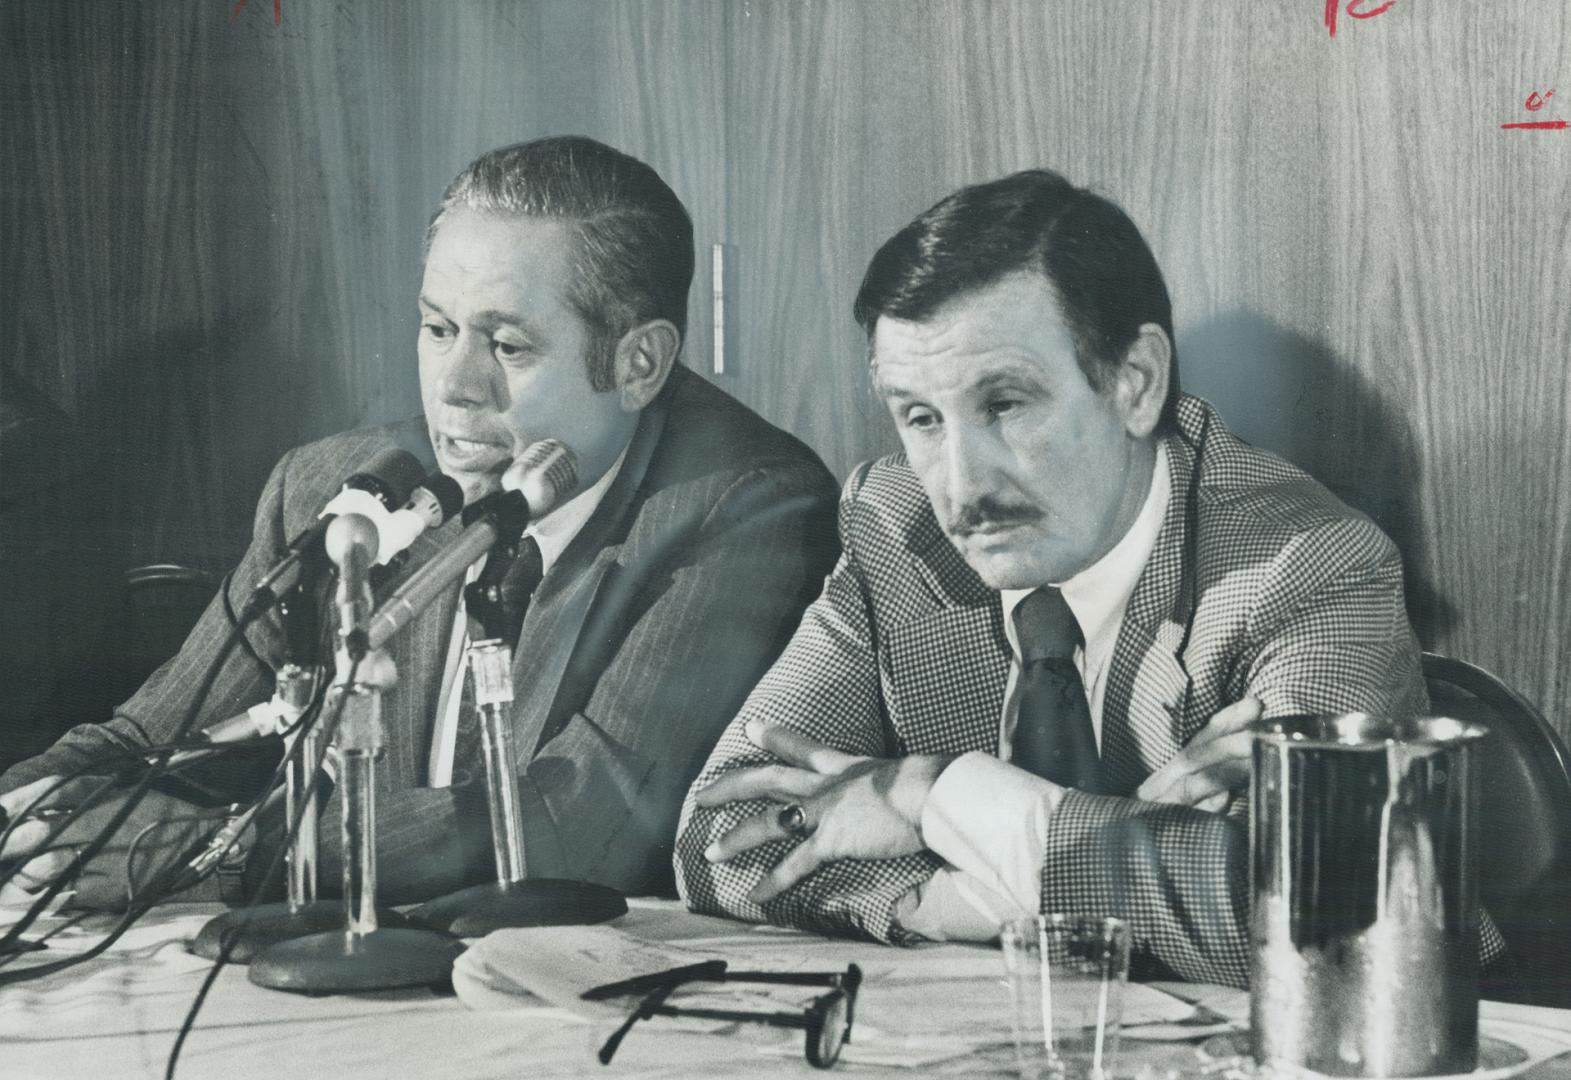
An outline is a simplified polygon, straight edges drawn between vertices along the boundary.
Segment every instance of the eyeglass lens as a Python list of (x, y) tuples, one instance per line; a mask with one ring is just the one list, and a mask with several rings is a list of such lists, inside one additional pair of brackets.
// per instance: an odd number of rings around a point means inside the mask
[(808, 1028), (806, 1054), (810, 1064), (819, 1068), (829, 1068), (837, 1061), (848, 1034), (849, 1024), (849, 999), (843, 991), (836, 991), (815, 1003), (816, 1022)]

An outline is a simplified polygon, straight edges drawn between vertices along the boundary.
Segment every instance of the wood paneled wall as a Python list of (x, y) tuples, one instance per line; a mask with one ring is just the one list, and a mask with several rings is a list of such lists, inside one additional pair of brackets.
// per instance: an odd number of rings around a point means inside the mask
[[(408, 414), (418, 407), (412, 344), (421, 229), (446, 179), (483, 148), (567, 130), (602, 138), (652, 162), (690, 205), (701, 245), (688, 362), (709, 371), (709, 244), (727, 244), (727, 388), (812, 443), (838, 472), (895, 444), (868, 385), (849, 303), (869, 255), (896, 228), (956, 185), (1047, 164), (1121, 202), (1150, 237), (1174, 294), (1184, 384), (1214, 400), (1237, 431), (1298, 461), (1386, 526), (1409, 556), (1414, 617), (1427, 645), (1495, 668), (1571, 731), (1571, 385), (1564, 344), (1571, 336), (1571, 131), (1502, 130), (1503, 122), (1571, 116), (1570, 14), (1541, 0), (1450, 6), (1407, 1), (1326, 34), (1323, 0), (1241, 5), (1142, 0), (572, 0), (284, 1), (281, 26), (260, 0), (232, 19), (230, 0), (127, 4), (22, 0), (0, 7), (1, 341), (6, 382), (24, 379), (81, 426), (113, 491), (96, 544), (124, 565), (170, 557), (222, 569), (243, 541), (264, 471), (286, 447), (333, 430)], [(1568, 83), (1534, 114), (1524, 100)]]

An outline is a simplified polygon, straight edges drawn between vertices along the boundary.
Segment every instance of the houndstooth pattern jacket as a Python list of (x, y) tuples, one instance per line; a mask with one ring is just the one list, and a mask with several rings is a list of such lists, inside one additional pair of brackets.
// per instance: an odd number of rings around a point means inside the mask
[[(1405, 614), (1399, 553), (1383, 533), (1299, 469), (1230, 435), (1207, 402), (1185, 395), (1179, 403), (1179, 434), (1167, 437), (1173, 495), (1154, 550), (1129, 602), (1112, 661), (1104, 703), (1102, 749), (1109, 796), (1069, 791), (1049, 819), (1042, 883), (1042, 909), (1118, 915), (1131, 921), (1137, 955), (1186, 978), (1243, 985), (1247, 978), (1247, 823), (1241, 813), (1219, 814), (1134, 800), (1140, 781), (1177, 753), (1219, 709), (1249, 694), (1262, 700), (1266, 717), (1311, 712), (1419, 712), (1427, 707), (1416, 644)], [(985, 585), (943, 535), (917, 479), (900, 454), (861, 467), (845, 485), (838, 514), (844, 553), (792, 641), (721, 738), (692, 791), (725, 772), (772, 761), (745, 737), (749, 721), (783, 724), (848, 752), (877, 756), (994, 751), (1010, 662), (999, 594)], [(690, 791), (678, 830), (676, 867), (679, 889), (693, 910), (899, 942), (908, 937), (894, 917), (896, 902), (941, 865), (935, 855), (831, 862), (762, 908), (746, 899), (750, 888), (785, 855), (790, 841), (774, 842), (720, 866), (706, 862), (703, 849), (763, 802), (699, 809)]]

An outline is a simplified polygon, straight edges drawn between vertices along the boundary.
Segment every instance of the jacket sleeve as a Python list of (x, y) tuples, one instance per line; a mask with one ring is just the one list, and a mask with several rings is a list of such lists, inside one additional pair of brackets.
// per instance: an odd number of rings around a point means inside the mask
[[(1247, 817), (1069, 791), (1048, 820), (1042, 883), (1042, 909), (1117, 916), (1130, 922), (1136, 955), (1191, 980), (1247, 985), (1249, 888)], [(1255, 586), (1241, 645), (1232, 648), (1230, 683), (1221, 688), (1217, 707), (1250, 695), (1262, 699), (1266, 716), (1349, 711), (1414, 712), (1426, 707), (1417, 648), (1404, 611), (1399, 557), (1385, 536), (1364, 520), (1347, 518), (1300, 535), (1278, 553)]]
[[(634, 559), (605, 588), (627, 588), (632, 595), (607, 606), (632, 611), (631, 622), (604, 630), (591, 616), (577, 647), (593, 657), (606, 653), (585, 704), (547, 731), (540, 747), (518, 747), (521, 758), (538, 749), (519, 777), (528, 875), (604, 883), (628, 893), (671, 892), (672, 843), (683, 794), (723, 727), (788, 639), (803, 610), (834, 558), (833, 487), (822, 467), (793, 463), (762, 467), (730, 481), (695, 529), (672, 532), (658, 557)], [(495, 878), (484, 783), (444, 788), (414, 788), (378, 794), (377, 845), (381, 893), (390, 902), (415, 901)], [(336, 803), (323, 818), (322, 883), (331, 891), (341, 875)]]
[(746, 817), (770, 809), (765, 799), (701, 809), (695, 801), (696, 792), (726, 772), (777, 762), (746, 738), (746, 726), (753, 720), (788, 726), (845, 752), (888, 757), (899, 752), (882, 704), (872, 616), (850, 526), (860, 476), (853, 476), (841, 499), (840, 522), (843, 554), (780, 659), (762, 680), (721, 737), (684, 803), (677, 839), (676, 868), (678, 891), (693, 911), (829, 932), (864, 934), (878, 940), (893, 941), (905, 936), (893, 917), (898, 900), (933, 873), (940, 861), (930, 854), (892, 860), (842, 860), (826, 864), (762, 908), (747, 899), (749, 891), (798, 841), (773, 841), (724, 864), (711, 864), (704, 856), (705, 849)]

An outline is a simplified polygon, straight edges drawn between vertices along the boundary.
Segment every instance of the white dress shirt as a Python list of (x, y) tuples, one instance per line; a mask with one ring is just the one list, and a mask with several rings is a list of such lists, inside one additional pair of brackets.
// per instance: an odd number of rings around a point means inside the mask
[[(465, 676), (465, 659), (469, 643), (467, 613), (461, 592), (451, 633), (439, 698), (428, 766), (428, 784), (432, 787), (451, 786), (461, 693), (462, 680)], [(542, 577), (546, 574), (593, 515), (621, 468), (627, 452), (626, 448), (598, 481), (526, 528), (524, 535), (534, 538), (539, 547), (542, 560)], [(485, 561), (484, 556), (469, 567), (465, 580), (466, 584), (477, 578)]]
[[(1047, 821), (1063, 790), (1046, 780), (1007, 763), (1018, 712), (1020, 650), (1013, 618), (1015, 608), (1031, 590), (1003, 590), (1000, 599), (1011, 658), (996, 755), (978, 751), (962, 755), (942, 772), (925, 802), (920, 825), (925, 845), (947, 862), (930, 880), (903, 898), (897, 919), (904, 928), (935, 940), (993, 940), (1002, 921), (1038, 912)], [(1159, 443), (1148, 494), (1136, 519), (1118, 543), (1097, 562), (1061, 584), (1062, 593), (1081, 630), (1084, 643), (1073, 657), (1086, 691), (1093, 728), (1100, 744), (1108, 673), (1127, 604), (1150, 557), (1170, 502), (1170, 468), (1165, 446)]]

